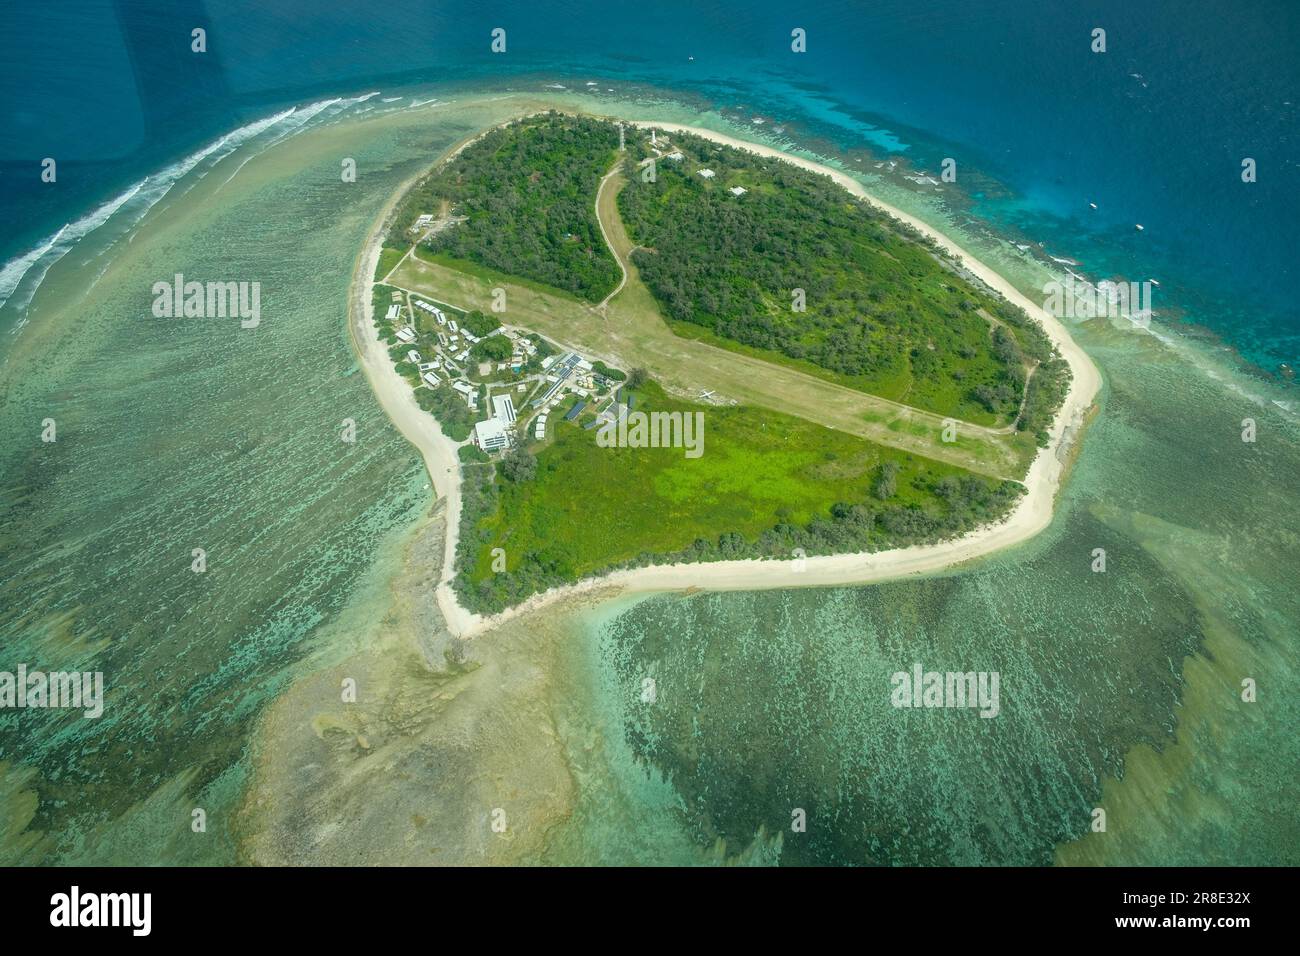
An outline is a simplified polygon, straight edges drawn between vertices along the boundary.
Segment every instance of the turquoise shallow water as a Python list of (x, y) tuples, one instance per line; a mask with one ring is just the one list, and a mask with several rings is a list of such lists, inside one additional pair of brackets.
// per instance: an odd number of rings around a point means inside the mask
[[(959, 573), (856, 589), (658, 597), (571, 619), (557, 609), (545, 622), (558, 637), (542, 708), (573, 787), (572, 803), (525, 859), (552, 862), (1295, 862), (1300, 849), (1295, 807), (1295, 635), (1300, 544), (1292, 520), (1300, 452), (1294, 420), (1203, 353), (1098, 324), (1076, 330), (1108, 378), (1102, 402), (1051, 529), (1026, 546)], [(343, 317), (353, 260), (374, 217), (391, 191), (453, 142), (517, 106), (503, 101), (487, 106), (384, 116), (330, 115), (230, 175), (263, 144), (256, 140), (157, 206), (135, 234), (104, 252), (90, 245), (55, 265), (0, 367), (3, 493), (0, 503), (0, 670), (21, 663), (103, 670), (109, 706), (99, 722), (34, 710), (0, 714), (0, 859), (9, 861), (220, 862), (237, 858), (239, 835), (229, 823), (249, 784), (264, 710), (338, 640), (362, 646), (387, 627), (384, 577), (405, 534), (432, 503), (420, 462), (381, 415), (351, 355)], [(251, 331), (230, 320), (157, 321), (147, 317), (151, 283), (175, 274), (262, 281), (263, 325)], [(890, 708), (888, 675), (917, 661), (930, 669), (997, 670), (1003, 675), (1001, 716)], [(972, 248), (1032, 290), (1045, 276), (994, 240), (971, 235)], [(666, 120), (718, 122), (692, 106), (642, 103), (625, 108)], [(512, 787), (507, 739), (476, 755)], [(366, 786), (396, 791), (420, 786), (418, 776), (358, 774)], [(1109, 832), (1082, 839), (1095, 806), (1109, 808)], [(352, 156), (361, 173), (355, 185), (338, 181), (340, 158)], [(208, 839), (192, 838), (192, 808), (208, 811)], [(1258, 681), (1259, 703), (1239, 702), (1241, 678)], [(1257, 418), (1259, 441), (1242, 444), (1240, 421)], [(808, 811), (807, 833), (789, 832), (793, 807)], [(191, 572), (192, 548), (207, 549), (208, 571)], [(45, 417), (57, 421), (58, 442), (38, 441)], [(357, 421), (357, 443), (338, 440), (344, 418)], [(657, 680), (654, 705), (638, 697), (646, 675)], [(1108, 553), (1106, 574), (1089, 570), (1096, 547)]]
[[(160, 206), (126, 248), (112, 249), (113, 269), (82, 299), (88, 268), (66, 261), (3, 367), (3, 555), (0, 559), (0, 664), (102, 670), (107, 684), (105, 716), (95, 722), (38, 710), (0, 714), (0, 777), (26, 774), (41, 803), (28, 828), (48, 833), (38, 859), (148, 860), (177, 824), (172, 805), (139, 826), (126, 822), (170, 786), (210, 813), (212, 838), (204, 847), (174, 845), (180, 859), (227, 857), (232, 851), (223, 834), (253, 719), (308, 650), (317, 627), (336, 616), (387, 535), (408, 526), (428, 505), (427, 477), (411, 448), (389, 426), (352, 357), (344, 316), (352, 265), (365, 232), (386, 197), (426, 156), (390, 132), (347, 142), (368, 175), (345, 187), (333, 149), (319, 141), (300, 151), (266, 154), (224, 187), (239, 153), (168, 210)], [(149, 314), (151, 285), (176, 271), (197, 279), (245, 277), (262, 282), (262, 324), (246, 331), (233, 319), (154, 320)], [(42, 419), (57, 422), (57, 442), (39, 442)], [(194, 548), (207, 551), (206, 573), (190, 570)], [(449, 129), (423, 143), (440, 149), (459, 134)], [(345, 418), (356, 422), (356, 442), (340, 440)]]
[[(588, 643), (573, 651), (573, 665), (611, 708), (602, 733), (617, 739), (604, 766), (611, 786), (634, 794), (660, 778), (672, 781), (674, 831), (700, 849), (724, 845), (732, 855), (775, 853), (786, 863), (961, 864), (1115, 863), (1132, 865), (1293, 863), (1298, 859), (1295, 630), (1300, 543), (1290, 519), (1300, 458), (1294, 421), (1274, 407), (1254, 403), (1194, 369), (1151, 338), (1097, 324), (1075, 331), (1108, 375), (1103, 402), (1051, 529), (1023, 547), (984, 560), (968, 571), (862, 588), (657, 597), (592, 617)], [(890, 703), (890, 675), (919, 662), (936, 671), (999, 671), (1002, 712), (988, 721), (969, 711), (895, 709)], [(1255, 418), (1260, 438), (1252, 445), (1241, 442), (1241, 420)], [(1094, 808), (1107, 810), (1107, 830), (1089, 835)], [(1257, 703), (1240, 700), (1245, 678), (1260, 688)], [(791, 812), (807, 812), (807, 832), (791, 832)], [(1094, 548), (1106, 549), (1106, 572), (1092, 572)], [(653, 705), (640, 699), (646, 676), (657, 682)]]

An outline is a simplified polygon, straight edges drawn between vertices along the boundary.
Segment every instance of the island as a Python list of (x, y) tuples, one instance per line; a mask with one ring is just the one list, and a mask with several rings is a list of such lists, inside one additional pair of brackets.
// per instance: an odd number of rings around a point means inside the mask
[(400, 192), (385, 211), (359, 268), (354, 331), (368, 375), (390, 416), (422, 451), (447, 510), (448, 532), (439, 597), (452, 630), (469, 634), (492, 616), (598, 580), (644, 587), (766, 587), (863, 581), (946, 566), (1025, 539), (1047, 525), (1067, 456), (1098, 386), (1097, 370), (1054, 319), (932, 229), (872, 200), (856, 181), (828, 167), (709, 131), (550, 112), (525, 116), (467, 139)]

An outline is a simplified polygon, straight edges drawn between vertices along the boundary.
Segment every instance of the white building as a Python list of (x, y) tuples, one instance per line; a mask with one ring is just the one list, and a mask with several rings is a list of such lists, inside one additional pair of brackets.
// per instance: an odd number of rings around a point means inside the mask
[(396, 336), (401, 342), (410, 343), (416, 341), (416, 334), (410, 327), (404, 327), (396, 330)]
[(425, 371), (422, 375), (422, 379), (427, 383), (429, 387), (436, 387), (440, 381), (437, 375), (431, 371)]
[(509, 446), (509, 438), (504, 425), (498, 418), (491, 418), (478, 422), (475, 426), (475, 441), (482, 450), (488, 452), (498, 450)]
[(668, 154), (663, 158), (669, 161), (678, 162), (682, 161), (684, 158), (683, 154), (679, 151), (675, 151)]
[(709, 179), (714, 178), (716, 174), (712, 169), (704, 168), (697, 171), (702, 178)]
[(738, 197), (744, 195), (747, 191), (747, 189), (740, 186), (730, 187), (729, 192), (733, 195)]
[(516, 412), (511, 395), (498, 395), (491, 398), (494, 411), (494, 417), (505, 426), (513, 425), (516, 420)]
[(422, 360), (420, 353), (414, 349), (410, 349), (407, 354), (407, 358), (411, 363), (419, 365)]

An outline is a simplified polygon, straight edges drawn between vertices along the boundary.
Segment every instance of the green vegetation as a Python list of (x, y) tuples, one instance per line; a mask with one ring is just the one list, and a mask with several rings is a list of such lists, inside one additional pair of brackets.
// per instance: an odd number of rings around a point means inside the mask
[(538, 465), (537, 459), (524, 445), (520, 444), (510, 449), (503, 457), (501, 463), (501, 474), (505, 480), (515, 484), (531, 481), (536, 477)]
[(471, 357), (478, 361), (486, 361), (499, 362), (510, 358), (513, 353), (513, 347), (511, 342), (503, 336), (492, 335), (474, 344), (471, 352)]
[[(704, 454), (688, 460), (681, 449), (601, 448), (596, 443), (597, 432), (560, 419), (548, 428), (555, 437), (534, 452), (521, 447), (504, 456), (499, 468), (467, 467), (455, 586), (466, 606), (479, 611), (496, 611), (547, 588), (615, 568), (678, 561), (700, 561), (750, 557), (790, 557), (797, 547), (809, 555), (876, 550), (955, 536), (1006, 513), (1021, 492), (1019, 484), (978, 477), (951, 466), (884, 447), (789, 416), (750, 407), (707, 407), (677, 401), (649, 381), (636, 394), (636, 409), (705, 413)], [(505, 549), (507, 572), (492, 573), (491, 549)], [(889, 494), (881, 500), (881, 474), (890, 474)]]
[[(697, 394), (708, 388), (743, 403), (787, 413), (868, 439), (991, 476), (1016, 478), (1023, 475), (1036, 449), (1030, 436), (962, 428), (956, 443), (942, 441), (943, 417), (897, 404), (790, 369), (781, 363), (739, 355), (719, 355), (717, 350), (673, 333), (663, 320), (656, 302), (634, 272), (622, 292), (609, 302), (605, 315), (564, 294), (542, 294), (512, 282), (499, 283), (508, 293), (512, 325), (527, 327), (593, 356), (609, 350), (612, 335), (617, 336), (622, 367), (643, 366), (657, 379), (680, 394)], [(399, 268), (394, 279), (406, 288), (425, 291), (428, 296), (483, 307), (492, 300), (492, 285), (469, 274), (412, 257)], [(539, 364), (529, 363), (524, 370), (530, 374), (539, 370)]]
[[(767, 358), (783, 357), (828, 373), (836, 382), (919, 408), (984, 425), (1014, 420), (1026, 385), (1023, 355), (1037, 352), (1041, 331), (1026, 319), (1003, 325), (990, 321), (987, 310), (1007, 304), (965, 279), (956, 265), (913, 230), (852, 197), (826, 177), (694, 137), (673, 138), (687, 155), (683, 162), (659, 161), (654, 182), (645, 182), (629, 162), (627, 184), (617, 198), (621, 217), (637, 247), (631, 254), (641, 276), (677, 329), (688, 323), (704, 330), (713, 344), (737, 344)], [(701, 168), (713, 169), (715, 177), (707, 180), (697, 174)], [(749, 191), (738, 198), (728, 190), (736, 185)]]
[(372, 303), (375, 327), (387, 347), (395, 369), (411, 386), (418, 405), (437, 419), (443, 432), (455, 441), (462, 441), (469, 437), (475, 419), (462, 399), (444, 383), (438, 388), (430, 389), (421, 381), (418, 366), (408, 360), (407, 353), (413, 349), (427, 355), (433, 355), (433, 341), (436, 334), (436, 324), (421, 312), (416, 318), (414, 327), (419, 337), (414, 344), (401, 343), (395, 336), (396, 327), (407, 324), (409, 311), (403, 299), (403, 317), (397, 322), (390, 322), (384, 319), (396, 288), (376, 282), (372, 288)]
[(611, 381), (623, 381), (627, 376), (620, 370), (609, 367), (603, 361), (595, 360), (593, 363), (593, 370)]
[(464, 314), (460, 321), (461, 326), (477, 336), (486, 336), (502, 326), (500, 321), (493, 317), (488, 316), (477, 309)]
[[(493, 612), (548, 588), (614, 569), (656, 563), (873, 551), (952, 538), (1007, 514), (1023, 488), (1001, 477), (1022, 473), (1066, 391), (1070, 371), (1037, 323), (981, 285), (925, 237), (858, 202), (825, 177), (689, 137), (673, 138), (685, 162), (659, 161), (657, 182), (642, 181), (636, 165), (645, 145), (630, 137), (627, 166), (597, 189), (616, 159), (617, 130), (610, 124), (546, 114), (491, 132), (423, 181), (402, 208), (397, 231), (426, 211), (448, 219), (393, 275), (397, 283), (484, 310), (506, 288), (514, 326), (522, 324), (591, 355), (615, 342), (626, 372), (593, 361), (594, 372), (636, 397), (636, 410), (705, 415), (704, 456), (688, 459), (682, 448), (601, 448), (591, 424), (613, 404), (608, 394), (583, 406), (571, 422), (558, 406), (540, 442), (522, 421), (512, 450), (497, 457), (462, 446), (463, 506), (454, 585), (467, 608)], [(555, 346), (540, 336), (522, 374), (479, 376), (476, 364), (500, 363), (515, 351), (493, 316), (472, 310), (457, 321), (477, 337), (465, 375), (478, 386), (535, 374)], [(450, 437), (464, 439), (477, 418), (449, 388), (424, 388), (390, 327), (380, 324), (397, 366)], [(700, 406), (670, 395), (650, 377), (666, 381), (677, 395), (715, 388), (744, 405)], [(617, 286), (621, 272), (600, 231), (596, 209), (629, 271), (623, 290), (599, 309), (589, 307)], [(944, 416), (1001, 428), (960, 428), (956, 440), (940, 441)], [(437, 333), (416, 316), (417, 348)], [(492, 571), (495, 548), (505, 551), (506, 571)], [(716, 170), (712, 181), (694, 174), (704, 165)]]
[(406, 248), (394, 246), (390, 241), (385, 241), (381, 249), (375, 275), (376, 281), (385, 278), (397, 264), (405, 254)]
[(395, 223), (394, 234), (403, 236), (420, 211), (438, 210), (447, 199), (453, 215), (467, 219), (437, 233), (423, 244), (433, 254), (471, 262), (563, 290), (590, 301), (598, 301), (615, 288), (622, 276), (616, 261), (604, 241), (594, 212), (594, 200), (600, 179), (615, 161), (619, 134), (613, 124), (551, 113), (528, 118), (489, 132), (417, 185), (412, 191)]
[(1038, 365), (1036, 371), (1028, 385), (1024, 408), (1016, 424), (1018, 430), (1033, 435), (1038, 447), (1046, 447), (1049, 440), (1048, 430), (1058, 408), (1062, 405), (1069, 390), (1072, 374), (1068, 363), (1061, 357), (1055, 356)]

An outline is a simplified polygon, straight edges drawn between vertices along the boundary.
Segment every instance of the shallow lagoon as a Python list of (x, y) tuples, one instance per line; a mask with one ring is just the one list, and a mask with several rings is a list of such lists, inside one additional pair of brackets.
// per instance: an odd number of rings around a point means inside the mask
[[(420, 462), (382, 417), (352, 359), (343, 317), (353, 261), (379, 207), (399, 184), (461, 137), (519, 108), (518, 99), (357, 117), (342, 113), (251, 159), (256, 141), (161, 203), (112, 247), (79, 246), (49, 272), (22, 332), (4, 345), (4, 483), (0, 670), (20, 662), (105, 672), (107, 711), (97, 722), (32, 711), (0, 715), (0, 858), (7, 862), (442, 861), (544, 862), (1191, 863), (1297, 862), (1295, 644), (1300, 543), (1291, 521), (1300, 456), (1295, 422), (1258, 383), (1227, 370), (1211, 350), (1094, 321), (1075, 329), (1108, 383), (1050, 530), (1025, 546), (961, 571), (869, 587), (575, 602), (452, 649), (459, 666), (439, 673), (448, 648), (422, 595), (439, 530)], [(149, 316), (151, 284), (178, 272), (201, 279), (243, 275), (261, 281), (263, 322), (252, 331), (229, 319), (162, 323)], [(1002, 701), (1000, 716), (891, 708), (889, 675), (918, 661), (939, 670), (998, 670)], [(983, 233), (968, 246), (1032, 291), (1049, 274)], [(693, 106), (601, 102), (601, 109), (723, 127)], [(359, 705), (340, 702), (342, 677), (358, 679)], [(338, 181), (343, 157), (357, 159), (357, 183)], [(1107, 810), (1107, 832), (1087, 835), (1095, 807)], [(59, 422), (57, 443), (38, 441), (44, 417)], [(192, 548), (206, 548), (209, 571), (190, 571)], [(338, 441), (343, 419), (357, 421), (357, 443)], [(1258, 703), (1241, 703), (1242, 679), (1257, 681)], [(937, 206), (917, 211), (959, 237)], [(1257, 419), (1257, 442), (1240, 441), (1245, 417)], [(503, 835), (489, 828), (495, 808), (512, 822)], [(790, 831), (792, 810), (806, 811), (807, 832)], [(1097, 547), (1107, 550), (1106, 573), (1090, 570)], [(205, 810), (206, 833), (192, 831), (193, 809)], [(911, 209), (909, 196), (882, 191), (882, 198)]]

